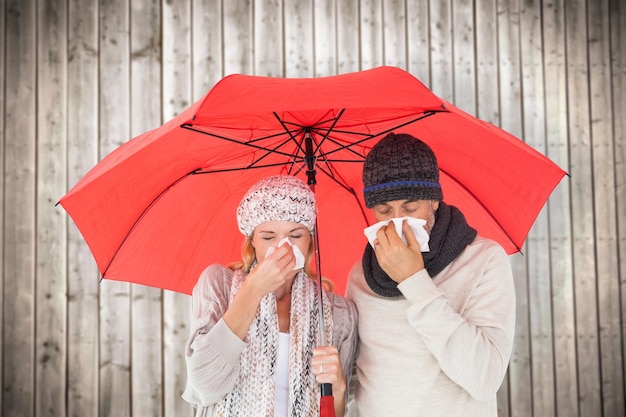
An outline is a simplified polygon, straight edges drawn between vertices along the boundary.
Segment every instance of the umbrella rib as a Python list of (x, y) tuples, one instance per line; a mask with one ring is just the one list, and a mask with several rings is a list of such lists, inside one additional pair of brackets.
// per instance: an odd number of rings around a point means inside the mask
[(296, 161), (290, 161), (288, 162), (279, 163), (260, 165), (250, 165), (243, 167), (232, 168), (216, 169), (211, 169), (207, 170), (205, 169), (199, 168), (189, 173), (191, 175), (209, 174), (214, 173), (226, 172), (241, 171), (251, 169), (269, 168), (272, 167), (290, 165), (294, 165)]
[[(305, 152), (303, 148), (302, 147), (302, 139), (299, 143), (294, 136), (291, 130), (287, 128), (286, 123), (285, 121), (281, 119), (279, 115), (275, 112), (272, 112), (274, 116), (287, 134), (288, 134), (290, 138), (297, 146), (300, 151), (304, 154)], [(300, 126), (301, 127), (300, 131), (302, 132), (304, 127)], [(296, 154), (291, 156), (295, 158)]]
[[(351, 143), (347, 145), (343, 145), (335, 142), (339, 147), (323, 154), (322, 156), (325, 157), (325, 156), (345, 149), (346, 150), (351, 151), (361, 156), (359, 153), (351, 149), (352, 146), (361, 144), (367, 141), (383, 135), (426, 118), (431, 116), (442, 111), (436, 111), (432, 110), (421, 114), (420, 116), (416, 118), (395, 126), (385, 130), (373, 135), (367, 135), (362, 139)], [(348, 131), (336, 130), (337, 133), (363, 135)]]
[[(274, 153), (289, 157), (293, 156), (289, 153), (284, 152), (276, 150), (285, 143), (280, 144), (276, 149), (267, 148), (267, 147), (260, 146), (250, 142), (243, 142), (220, 135), (213, 133), (207, 132), (196, 128), (189, 124), (185, 124), (180, 127), (190, 130), (203, 134), (234, 143), (244, 146), (251, 147), (260, 150), (268, 152), (268, 154)], [(256, 141), (263, 139), (264, 138), (257, 138), (253, 140)], [(268, 138), (280, 135), (272, 135), (267, 137)]]
[[(317, 144), (317, 148), (315, 149), (315, 153), (316, 153), (320, 150), (322, 145), (329, 137), (330, 133), (334, 131), (334, 128), (343, 114), (345, 110), (346, 109), (341, 109), (337, 115), (333, 120), (332, 124), (331, 125), (327, 130), (326, 134), (322, 135), (322, 140)], [(331, 140), (332, 142), (337, 144), (336, 142)]]

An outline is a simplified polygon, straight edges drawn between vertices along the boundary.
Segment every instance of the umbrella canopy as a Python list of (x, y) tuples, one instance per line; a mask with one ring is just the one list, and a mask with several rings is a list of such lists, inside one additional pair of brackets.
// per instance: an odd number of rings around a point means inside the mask
[(497, 240), (510, 254), (518, 251), (542, 206), (565, 172), (541, 154), (503, 130), (479, 120), (437, 97), (412, 75), (396, 67), (380, 67), (374, 69), (329, 77), (292, 79), (239, 75), (226, 76), (204, 97), (174, 119), (121, 145), (93, 168), (60, 200), (90, 247), (103, 278), (127, 281), (186, 293), (190, 293), (202, 269), (212, 263), (227, 264), (238, 259), (243, 238), (237, 230), (235, 210), (245, 191), (259, 179), (281, 173), (299, 176), (314, 187), (318, 203), (318, 238), (322, 274), (336, 282), (336, 291), (343, 294), (349, 269), (361, 256), (366, 241), (362, 230), (374, 221), (363, 202), (361, 172), (363, 159), (371, 147), (389, 131), (412, 134), (432, 146), (440, 165), (444, 201), (459, 207), (481, 235)]

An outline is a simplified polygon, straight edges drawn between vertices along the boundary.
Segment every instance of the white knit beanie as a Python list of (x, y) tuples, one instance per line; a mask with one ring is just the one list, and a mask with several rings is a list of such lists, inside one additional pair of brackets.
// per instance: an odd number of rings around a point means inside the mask
[(258, 225), (270, 221), (290, 221), (304, 225), (310, 232), (314, 231), (316, 216), (316, 204), (314, 192), (302, 180), (290, 175), (277, 175), (260, 180), (250, 188), (239, 204), (237, 212), (238, 229), (246, 236), (250, 236)]

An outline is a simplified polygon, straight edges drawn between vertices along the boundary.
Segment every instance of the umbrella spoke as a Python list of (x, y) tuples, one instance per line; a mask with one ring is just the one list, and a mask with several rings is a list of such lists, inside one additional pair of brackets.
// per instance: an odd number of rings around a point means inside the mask
[[(334, 128), (345, 111), (341, 108), (336, 117), (323, 120), (310, 127), (306, 127), (295, 123), (283, 120), (276, 112), (272, 113), (283, 128), (283, 132), (257, 137), (244, 141), (215, 133), (205, 131), (190, 124), (184, 124), (180, 127), (223, 140), (262, 151), (264, 152), (250, 164), (240, 168), (231, 168), (220, 170), (209, 170), (212, 172), (286, 165), (300, 163), (306, 160), (306, 151), (303, 146), (305, 131), (309, 131), (315, 144), (312, 157), (316, 159), (317, 165), (326, 164), (328, 173), (334, 171), (328, 164), (332, 162), (363, 162), (365, 153), (357, 151), (355, 147), (382, 136), (393, 130), (409, 125), (436, 113), (436, 111), (428, 111), (415, 118), (401, 124), (374, 134), (365, 133)], [(287, 162), (267, 164), (258, 163), (268, 157), (278, 155), (285, 157)], [(343, 151), (347, 151), (355, 156), (354, 160), (343, 158), (332, 159), (327, 156)], [(337, 135), (353, 136), (357, 139), (346, 144), (345, 140), (341, 141), (336, 139)], [(277, 144), (273, 142), (273, 146), (267, 146), (262, 143), (271, 139), (279, 138), (288, 135)], [(280, 150), (289, 143), (294, 143), (296, 148), (293, 152)], [(324, 143), (332, 143), (335, 147), (331, 149), (324, 149)], [(329, 124), (329, 127), (322, 127)]]
[[(189, 124), (185, 124), (180, 127), (190, 130), (213, 137), (219, 139), (238, 144), (244, 146), (253, 148), (264, 151), (270, 154), (279, 154), (288, 157), (292, 157), (292, 154), (278, 150), (283, 145), (289, 141), (280, 144), (274, 149), (259, 145), (252, 142), (258, 142), (263, 138), (258, 138), (248, 141), (244, 142), (240, 140), (228, 137), (214, 133), (204, 131), (194, 127)], [(268, 136), (267, 138), (278, 137), (283, 135), (282, 133)]]
[(203, 174), (220, 173), (227, 172), (242, 171), (252, 169), (258, 169), (276, 167), (292, 165), (296, 165), (296, 161), (290, 161), (286, 162), (261, 165), (251, 165), (232, 168), (213, 169), (209, 169), (199, 168), (189, 173), (193, 175), (199, 174)]
[(333, 132), (349, 135), (362, 136), (363, 138), (345, 145), (337, 142), (338, 148), (329, 151), (319, 156), (324, 156), (344, 150), (351, 151), (361, 156), (359, 153), (351, 149), (353, 146), (360, 145), (368, 141), (382, 136), (406, 126), (438, 113), (437, 111), (429, 111), (421, 114), (417, 117), (408, 121), (379, 132), (375, 134), (365, 134), (356, 132), (339, 130)]
[(333, 132), (336, 125), (339, 120), (343, 114), (345, 110), (346, 109), (341, 109), (337, 115), (333, 120), (332, 124), (331, 125), (328, 129), (325, 135), (323, 135), (322, 139), (318, 144), (317, 142), (317, 147), (314, 151), (314, 153), (316, 153), (320, 150), (322, 145), (324, 142), (329, 136), (331, 132)]

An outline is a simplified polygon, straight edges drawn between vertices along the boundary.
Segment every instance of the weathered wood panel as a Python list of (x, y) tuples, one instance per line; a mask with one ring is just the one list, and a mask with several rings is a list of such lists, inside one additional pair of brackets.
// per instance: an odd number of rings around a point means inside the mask
[(313, 3), (313, 41), (312, 45), (314, 60), (313, 75), (316, 77), (333, 75), (338, 73), (337, 68), (337, 14), (337, 0), (315, 0)]
[(313, 38), (313, 20), (310, 18), (313, 14), (313, 0), (283, 0), (284, 13), (285, 17), (283, 23), (284, 31), (284, 42), (285, 66), (283, 76), (290, 77), (312, 77), (314, 73)]
[(430, 63), (431, 67), (430, 74), (431, 78), (429, 86), (432, 91), (440, 97), (450, 102), (454, 103), (453, 79), (453, 46), (452, 33), (451, 0), (431, 0), (429, 9), (430, 11)]
[(67, 121), (65, 117), (67, 102), (67, 16), (67, 2), (63, 0), (42, 0), (37, 4), (37, 43), (38, 47), (37, 62), (37, 111), (36, 206), (36, 266), (35, 270), (36, 284), (36, 307), (35, 350), (36, 358), (35, 391), (45, 394), (36, 396), (35, 416), (57, 416), (66, 414), (66, 392), (72, 393), (67, 384), (66, 371), (68, 363), (67, 338), (67, 283), (65, 275), (66, 255), (66, 240), (58, 238), (65, 235), (66, 217), (61, 209), (53, 207), (58, 198), (64, 193), (66, 184), (66, 149)]
[(253, 45), (254, 42), (252, 24), (253, 20), (253, 12), (252, 5), (250, 0), (230, 2), (222, 2), (223, 14), (223, 21), (222, 25), (223, 35), (223, 47), (222, 51), (223, 61), (223, 75), (228, 75), (234, 73), (254, 74)]
[(222, 9), (220, 0), (192, 0), (192, 52), (192, 78), (193, 98), (194, 102), (204, 96), (210, 89), (223, 75), (223, 67), (222, 52), (223, 48), (222, 27)]
[(614, 146), (613, 135), (613, 119), (611, 111), (611, 75), (609, 26), (605, 24), (609, 20), (608, 1), (588, 2), (587, 19), (588, 23), (589, 69), (590, 136), (592, 157), (593, 197), (595, 217), (594, 222), (594, 238), (596, 242), (596, 276), (598, 296), (598, 322), (600, 349), (601, 396), (602, 412), (608, 415), (625, 415), (623, 374), (624, 366), (621, 350), (620, 300), (619, 293), (617, 232), (615, 198), (615, 167), (613, 161)]
[[(93, 258), (84, 243), (80, 234), (73, 225), (68, 231), (68, 274), (67, 278), (68, 310), (67, 387), (68, 415), (96, 415), (98, 408), (98, 383), (99, 377), (98, 352), (100, 339), (98, 333), (99, 318), (98, 313), (98, 275)], [(98, 14), (97, 2), (93, 1), (84, 2), (72, 1), (68, 3), (68, 104), (67, 108), (68, 130), (67, 140), (68, 152), (68, 184), (73, 185), (97, 162), (98, 118)], [(65, 193), (59, 191), (57, 199)]]
[(476, 79), (475, 56), (475, 39), (474, 35), (475, 31), (474, 8), (473, 0), (453, 0), (451, 13), (452, 31), (453, 65), (454, 65), (453, 78), (453, 95), (455, 104), (466, 111), (471, 114), (476, 115)]
[(337, 55), (338, 67), (337, 72), (342, 73), (358, 71), (360, 68), (359, 27), (359, 0), (338, 0), (336, 8), (337, 18), (336, 37), (337, 35)]
[[(0, 0), (0, 95), (3, 99), (0, 102), (0, 115), (6, 115), (5, 100), (5, 88), (6, 72), (5, 49), (6, 30), (5, 21), (6, 12), (4, 0)], [(0, 175), (5, 174), (4, 163), (5, 145), (6, 141), (4, 117), (0, 117)], [(5, 321), (3, 294), (0, 292), (0, 311), (3, 315), (0, 319), (0, 335), (4, 335)], [(0, 264), (5, 265), (4, 254), (4, 245), (5, 241), (2, 237), (0, 240)], [(0, 207), (0, 230), (4, 232), (4, 203)], [(4, 363), (5, 351), (2, 337), (0, 337), (0, 363)], [(0, 288), (4, 290), (4, 267), (0, 267)], [(4, 176), (0, 182), (0, 195), (4, 196)], [(0, 365), (0, 381), (4, 382), (4, 367)], [(4, 396), (0, 394), (0, 411), (4, 410), (3, 401)], [(3, 388), (0, 393), (5, 390)]]
[(390, 65), (402, 68), (407, 70), (407, 42), (408, 42), (406, 30), (406, 13), (405, 2), (401, 0), (383, 0), (382, 14), (379, 18), (381, 22), (383, 38), (383, 61), (384, 65)]
[[(557, 186), (548, 204), (550, 216), (550, 246), (552, 289), (553, 331), (552, 342), (554, 349), (555, 403), (558, 416), (578, 416), (576, 356), (574, 291), (573, 286), (573, 266), (571, 257), (572, 237), (572, 226), (569, 189), (570, 182), (568, 178)], [(560, 166), (569, 169), (569, 129), (567, 119), (567, 89), (565, 41), (564, 1), (555, 1), (550, 4), (543, 4), (544, 71), (546, 95), (545, 104), (546, 133), (548, 144), (546, 154)]]
[(431, 81), (430, 67), (431, 69), (430, 53), (429, 24), (428, 1), (409, 1), (406, 6), (407, 34), (407, 70), (413, 74), (423, 83), (429, 87)]
[(594, 254), (597, 249), (594, 233), (595, 218), (594, 213), (593, 192), (592, 151), (590, 126), (591, 122), (590, 117), (588, 35), (586, 20), (587, 16), (586, 2), (581, 0), (567, 2), (565, 10), (568, 98), (570, 144), (571, 204), (573, 224), (573, 244), (572, 253), (574, 273), (574, 286), (576, 317), (576, 329), (579, 412), (580, 417), (602, 415), (598, 323), (597, 284), (595, 272), (597, 266)]
[(498, 78), (498, 52), (497, 3), (490, 0), (475, 0), (475, 32), (476, 74), (477, 104), (475, 116), (495, 125), (500, 125), (500, 120), (498, 89), (494, 87)]
[(25, 417), (34, 415), (36, 401), (34, 377), (37, 365), (35, 355), (35, 336), (36, 330), (35, 295), (36, 189), (36, 91), (36, 10), (36, 0), (6, 0), (6, 55), (8, 59), (5, 74), (5, 135), (7, 139), (4, 144), (4, 208), (3, 237), (4, 241), (3, 274), (5, 278), (3, 292), (3, 388), (2, 415), (6, 417)]
[(254, 74), (269, 76), (279, 76), (286, 72), (285, 65), (293, 65), (293, 61), (287, 64), (284, 55), (284, 42), (283, 15), (282, 6), (279, 1), (257, 1), (254, 5), (254, 47), (252, 52), (254, 56)]
[(622, 116), (626, 114), (626, 63), (626, 5), (624, 1), (616, 0), (609, 0), (609, 12), (611, 71), (612, 110), (614, 127), (613, 136), (614, 142), (615, 186), (617, 214), (618, 251), (619, 267), (618, 274), (620, 286), (620, 296), (621, 304), (620, 317), (622, 348), (621, 356), (622, 362), (626, 360), (626, 308), (626, 194), (626, 118)]
[(382, 0), (361, 0), (359, 9), (360, 17), (360, 60), (361, 64), (359, 70), (367, 69), (379, 66), (384, 64), (383, 37), (383, 29), (381, 25), (382, 15)]

